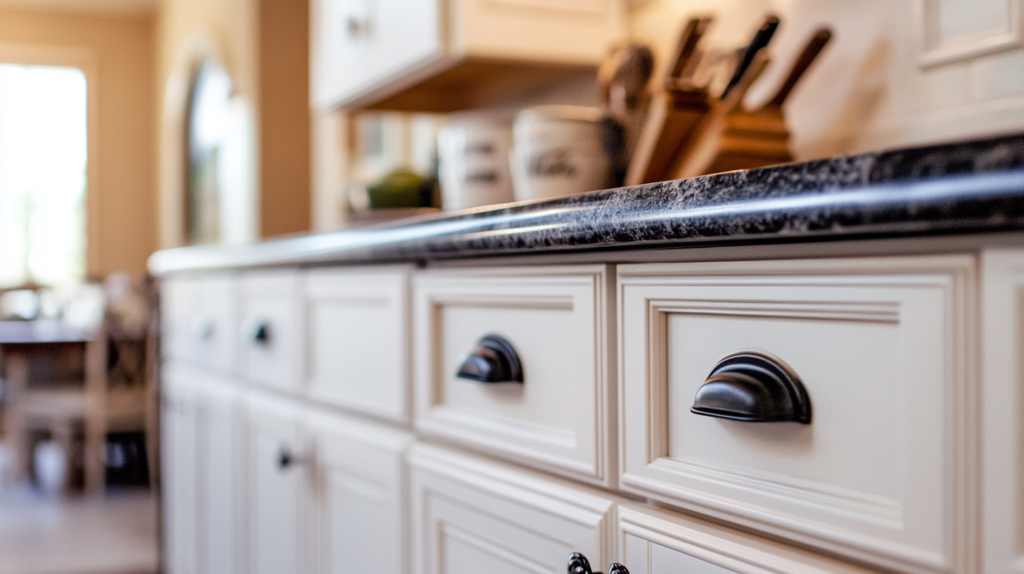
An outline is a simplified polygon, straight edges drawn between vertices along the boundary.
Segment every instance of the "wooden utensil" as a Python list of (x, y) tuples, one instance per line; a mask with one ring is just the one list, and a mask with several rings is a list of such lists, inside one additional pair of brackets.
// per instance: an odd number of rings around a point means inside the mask
[(683, 178), (789, 162), (793, 160), (789, 147), (789, 135), (782, 106), (796, 85), (831, 39), (831, 31), (823, 28), (817, 31), (804, 48), (787, 77), (773, 98), (759, 110), (748, 112), (743, 109), (742, 100), (752, 83), (762, 71), (768, 60), (764, 49), (760, 50), (743, 77), (713, 111), (701, 128), (700, 135), (680, 157), (673, 169), (673, 178)]
[(693, 129), (710, 110), (711, 104), (707, 91), (688, 82), (696, 58), (698, 44), (711, 23), (711, 18), (696, 18), (690, 20), (684, 29), (662, 87), (654, 96), (649, 106), (643, 128), (634, 147), (625, 179), (625, 185), (635, 185), (663, 180), (673, 160), (690, 135)]

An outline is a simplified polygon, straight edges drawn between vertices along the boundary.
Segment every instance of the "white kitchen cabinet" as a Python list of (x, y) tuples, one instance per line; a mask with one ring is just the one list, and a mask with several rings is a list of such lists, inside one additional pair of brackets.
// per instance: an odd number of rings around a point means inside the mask
[(313, 442), (314, 480), (311, 510), (316, 536), (316, 573), (321, 574), (346, 574), (350, 573), (401, 574), (408, 572), (408, 520), (406, 454), (411, 438), (408, 433), (385, 426), (361, 421), (334, 413), (319, 411), (308, 417), (309, 431)]
[(307, 506), (311, 482), (308, 467), (310, 457), (302, 426), (302, 411), (300, 405), (282, 396), (250, 391), (245, 398), (246, 454), (246, 500), (247, 544), (246, 572), (250, 574), (299, 574), (307, 571), (312, 549), (307, 522)]
[(240, 281), (241, 308), (240, 339), (241, 374), (247, 379), (278, 390), (296, 392), (302, 384), (304, 353), (300, 281), (300, 275), (297, 270), (256, 271), (243, 275)]
[(475, 574), (564, 573), (570, 553), (579, 552), (589, 557), (592, 564), (607, 564), (612, 556), (615, 500), (605, 494), (443, 449), (416, 443), (411, 454), (414, 545), (413, 572), (417, 574)]
[(625, 6), (623, 0), (564, 0), (544, 2), (533, 0), (315, 0), (311, 7), (311, 92), (314, 105), (323, 108), (337, 106), (434, 111), (449, 111), (492, 103), (519, 93), (525, 93), (574, 73), (592, 73), (610, 45), (625, 34)]
[(163, 348), (162, 355), (181, 362), (198, 364), (227, 375), (235, 369), (237, 337), (237, 301), (236, 284), (232, 274), (213, 274), (206, 276), (185, 276), (168, 281), (163, 291), (161, 299)]
[[(948, 542), (960, 538), (964, 522), (956, 520), (973, 506), (973, 489), (960, 470), (974, 467), (972, 443), (974, 379), (968, 342), (974, 309), (975, 259), (969, 256), (925, 256), (892, 258), (631, 265), (619, 266), (621, 368), (622, 488), (664, 502), (898, 571), (961, 571), (971, 558), (962, 548)], [(701, 393), (743, 389), (750, 379), (714, 377), (719, 361), (738, 352), (773, 359), (801, 381), (810, 402), (810, 419), (802, 422), (750, 422), (722, 409), (713, 416), (698, 416)]]

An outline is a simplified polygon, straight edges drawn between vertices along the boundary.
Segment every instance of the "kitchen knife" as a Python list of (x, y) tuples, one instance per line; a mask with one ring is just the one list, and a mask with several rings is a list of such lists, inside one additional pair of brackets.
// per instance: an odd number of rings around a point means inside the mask
[(777, 29), (779, 24), (779, 18), (774, 15), (769, 15), (755, 34), (749, 45), (746, 49), (740, 63), (737, 67), (733, 76), (720, 97), (723, 101), (729, 93), (743, 77), (758, 52), (769, 44)]

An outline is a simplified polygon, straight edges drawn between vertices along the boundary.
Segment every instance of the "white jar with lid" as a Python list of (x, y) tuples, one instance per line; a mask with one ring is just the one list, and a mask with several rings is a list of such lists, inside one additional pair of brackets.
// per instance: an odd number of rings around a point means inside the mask
[(509, 151), (512, 145), (512, 132), (509, 120), (500, 117), (478, 116), (455, 117), (444, 125), (438, 135), (439, 178), (442, 191), (442, 202), (444, 210), (455, 210), (513, 201), (512, 182), (508, 161)]
[(609, 126), (602, 111), (596, 108), (573, 106), (538, 106), (525, 109), (517, 115), (513, 130), (515, 143), (510, 158), (516, 201), (552, 198), (604, 189), (611, 185), (614, 167), (612, 153), (609, 149)]

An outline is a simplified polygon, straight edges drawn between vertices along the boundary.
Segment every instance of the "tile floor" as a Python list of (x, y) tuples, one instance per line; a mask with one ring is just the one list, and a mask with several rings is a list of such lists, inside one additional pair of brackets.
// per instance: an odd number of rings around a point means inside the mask
[(28, 489), (5, 492), (0, 498), (0, 574), (154, 574), (158, 571), (157, 504), (155, 496), (145, 493), (120, 493), (99, 497), (43, 498)]

